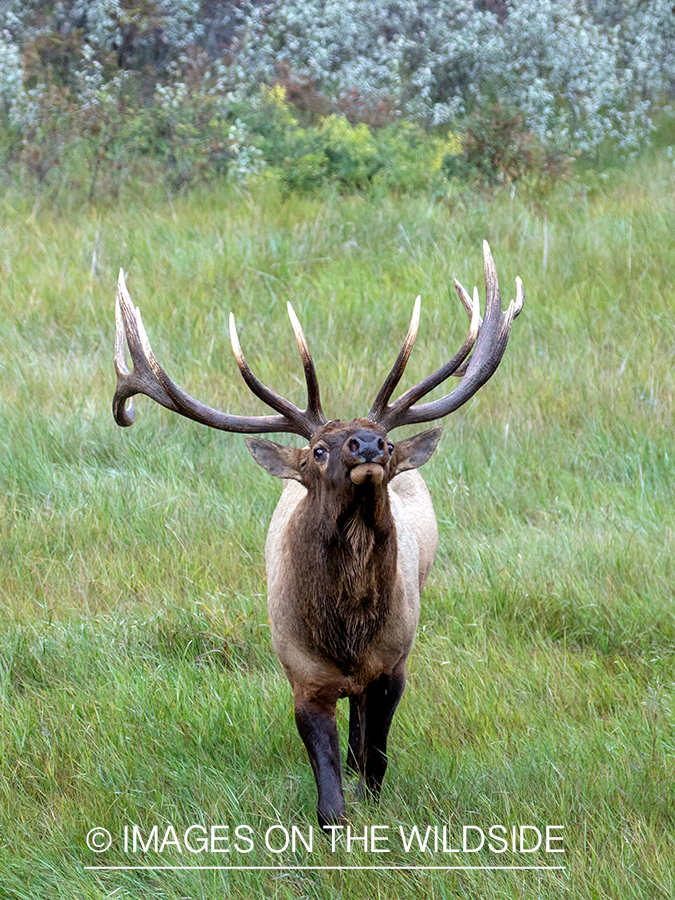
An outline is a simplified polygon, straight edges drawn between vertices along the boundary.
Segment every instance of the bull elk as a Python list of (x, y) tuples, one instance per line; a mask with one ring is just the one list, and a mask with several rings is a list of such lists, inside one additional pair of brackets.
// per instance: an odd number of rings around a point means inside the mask
[[(414, 639), (420, 612), (420, 596), (436, 553), (438, 533), (430, 494), (417, 469), (430, 459), (443, 431), (439, 426), (396, 443), (388, 436), (397, 427), (440, 419), (458, 409), (493, 375), (503, 357), (513, 321), (525, 303), (522, 281), (516, 278), (516, 297), (503, 313), (495, 263), (484, 241), (485, 319), (480, 316), (478, 290), (471, 297), (455, 278), (455, 287), (470, 320), (469, 334), (455, 357), (390, 403), (411, 353), (419, 324), (420, 300), (418, 296), (403, 347), (366, 417), (347, 422), (326, 419), (321, 405), (318, 379), (302, 328), (289, 302), (288, 311), (303, 363), (308, 400), (304, 411), (265, 386), (252, 372), (241, 350), (232, 313), (229, 320), (232, 347), (239, 370), (251, 392), (278, 414), (252, 417), (233, 415), (208, 407), (187, 394), (169, 378), (152, 351), (138, 308), (134, 308), (121, 271), (117, 291), (114, 360), (118, 380), (112, 410), (118, 426), (131, 426), (135, 419), (132, 396), (141, 392), (168, 409), (213, 428), (247, 434), (290, 432), (303, 436), (310, 444), (300, 450), (259, 438), (246, 438), (247, 447), (258, 464), (285, 483), (269, 528), (265, 551), (272, 644), (293, 689), (296, 724), (308, 753), (318, 789), (318, 818), (321, 826), (344, 822), (345, 806), (336, 716), (336, 700), (349, 696), (350, 706), (347, 766), (360, 775), (358, 791), (378, 798), (387, 765), (387, 739), (394, 712), (404, 690), (406, 661)], [(440, 399), (418, 405), (418, 401), (452, 375), (463, 377), (456, 388)], [(131, 372), (126, 363), (125, 338), (134, 364)]]

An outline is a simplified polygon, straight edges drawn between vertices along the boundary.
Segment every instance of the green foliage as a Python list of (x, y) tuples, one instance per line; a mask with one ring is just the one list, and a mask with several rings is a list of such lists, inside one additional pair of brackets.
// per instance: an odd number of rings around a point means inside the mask
[(330, 184), (344, 192), (367, 191), (373, 188), (410, 192), (426, 190), (439, 174), (443, 155), (453, 144), (406, 122), (374, 130), (363, 123), (351, 124), (344, 116), (328, 115), (306, 129), (300, 126), (281, 86), (270, 89), (263, 87), (251, 105), (226, 101), (220, 93), (183, 81), (167, 86), (158, 85), (152, 105), (139, 104), (132, 82), (126, 80), (90, 91), (88, 103), (74, 102), (71, 88), (53, 86), (24, 95), (13, 113), (14, 125), (6, 130), (3, 144), (6, 170), (29, 187), (37, 185), (54, 196), (78, 191), (92, 200), (95, 196), (116, 195), (130, 182), (164, 180), (173, 191), (216, 179), (252, 182), (265, 167), (278, 177), (285, 190), (311, 191)]
[(293, 132), (289, 148), (289, 153), (282, 166), (282, 180), (288, 189), (306, 189), (316, 187), (325, 182), (337, 184), (342, 190), (353, 191), (367, 187), (380, 166), (376, 146), (370, 131), (365, 124), (353, 126), (343, 117), (332, 115), (323, 119), (318, 126)]
[(138, 110), (130, 136), (139, 154), (157, 164), (166, 174), (167, 181), (173, 189), (179, 189), (198, 181), (226, 175), (234, 157), (230, 132), (231, 124), (221, 111), (218, 98), (201, 91), (193, 92), (182, 82), (168, 87), (157, 86), (157, 99), (151, 108)]
[(434, 135), (411, 123), (402, 122), (395, 125), (389, 125), (375, 132), (380, 168), (376, 176), (376, 182), (387, 189), (399, 192), (416, 191), (423, 191), (436, 188), (444, 192), (442, 173), (443, 161), (449, 153), (456, 152), (461, 145), (460, 137), (449, 131), (445, 137)]
[(298, 121), (286, 98), (286, 91), (279, 84), (270, 88), (263, 84), (258, 94), (251, 103), (246, 113), (242, 110), (251, 129), (259, 137), (260, 145), (265, 161), (273, 167), (282, 166), (286, 158), (292, 151), (294, 137), (298, 130)]
[(285, 190), (309, 191), (327, 184), (335, 185), (343, 192), (366, 191), (373, 187), (408, 192), (426, 190), (439, 173), (444, 155), (459, 143), (457, 138), (441, 139), (431, 135), (418, 126), (405, 122), (373, 130), (364, 123), (351, 124), (345, 116), (331, 115), (320, 118), (315, 126), (301, 128), (287, 100), (285, 89), (278, 85), (271, 89), (263, 87), (247, 119), (250, 128), (259, 136), (262, 155), (267, 164), (278, 169)]
[(332, 115), (325, 118), (314, 128), (296, 130), (287, 133), (285, 145), (286, 156), (281, 166), (282, 182), (288, 190), (309, 190), (325, 184), (336, 184), (343, 192), (366, 191), (375, 188), (382, 190), (413, 193), (426, 191), (435, 184), (440, 185), (441, 165), (448, 151), (455, 148), (460, 141), (454, 136), (444, 139), (431, 135), (412, 123), (401, 123), (374, 130), (362, 123), (353, 126), (345, 117)]
[(134, 117), (126, 111), (119, 86), (110, 83), (86, 104), (75, 98), (70, 88), (50, 84), (44, 89), (37, 89), (23, 96), (14, 111), (13, 126), (8, 129), (8, 135), (16, 135), (7, 162), (10, 171), (14, 162), (17, 176), (29, 187), (36, 182), (42, 190), (88, 191), (89, 199), (93, 198), (98, 180), (102, 175), (108, 178), (107, 189), (118, 194), (121, 178), (129, 177), (134, 155), (129, 142), (133, 138)]
[[(667, 109), (675, 87), (675, 27), (671, 0), (629, 0), (621, 4), (608, 0), (518, 0), (512, 3), (459, 0), (402, 0), (394, 5), (365, 0), (353, 0), (345, 6), (314, 0), (240, 4), (219, 0), (64, 0), (60, 3), (4, 0), (0, 3), (0, 114), (7, 116), (25, 93), (51, 84), (70, 90), (80, 103), (83, 85), (93, 76), (106, 83), (124, 76), (135, 83), (141, 107), (158, 103), (157, 87), (173, 89), (200, 81), (207, 94), (250, 107), (261, 84), (283, 83), (304, 125), (316, 125), (318, 118), (336, 113), (377, 128), (405, 119), (429, 127), (461, 129), (464, 118), (478, 107), (486, 118), (494, 100), (514, 109), (523, 120), (522, 133), (533, 133), (547, 151), (595, 155), (603, 145), (625, 155), (644, 146), (660, 110)], [(195, 182), (207, 167), (181, 152), (177, 135), (170, 157), (174, 181)], [(212, 167), (227, 158), (226, 139), (215, 133), (205, 150)], [(315, 166), (310, 159), (291, 177), (313, 182)], [(351, 159), (347, 166), (346, 183), (364, 183)], [(237, 171), (247, 170), (245, 154), (236, 153)], [(199, 114), (189, 124), (199, 128)], [(521, 146), (518, 156), (531, 152)]]
[(522, 180), (539, 195), (546, 195), (557, 181), (569, 176), (571, 159), (563, 141), (528, 128), (523, 114), (510, 105), (475, 103), (472, 115), (460, 118), (446, 137), (407, 121), (391, 122), (395, 115), (383, 100), (383, 114), (359, 121), (370, 103), (356, 90), (332, 101), (321, 94), (320, 112), (301, 114), (287, 99), (298, 94), (286, 69), (278, 73), (288, 86), (261, 84), (254, 95), (235, 88), (232, 68), (213, 64), (205, 53), (195, 50), (172, 62), (150, 86), (143, 73), (116, 68), (107, 56), (103, 63), (80, 35), (70, 35), (63, 49), (70, 60), (76, 44), (82, 66), (63, 62), (68, 72), (53, 80), (49, 65), (55, 64), (53, 41), (44, 34), (32, 57), (27, 54), (25, 75), (8, 83), (7, 96), (14, 96), (0, 125), (0, 167), (5, 183), (15, 181), (48, 193), (53, 198), (119, 196), (125, 185), (164, 182), (172, 192), (220, 179), (252, 184), (266, 170), (266, 178), (278, 178), (283, 191), (314, 191), (328, 185), (343, 193), (376, 191), (423, 192), (442, 198), (447, 192), (446, 178), (492, 186)]
[(461, 142), (461, 151), (450, 152), (444, 158), (442, 167), (447, 177), (466, 181), (474, 179), (489, 186), (520, 181), (526, 179), (534, 182), (538, 188), (544, 191), (550, 190), (556, 182), (569, 176), (573, 159), (560, 150), (545, 146), (537, 136), (525, 128), (523, 117), (517, 111), (495, 104), (487, 110), (479, 108), (471, 115), (465, 124), (466, 132)]
[(13, 112), (13, 123), (5, 130), (5, 171), (12, 174), (28, 188), (37, 186), (57, 197), (60, 193), (78, 191), (92, 200), (94, 196), (119, 195), (122, 186), (141, 179), (152, 183), (162, 178), (173, 191), (216, 179), (241, 180), (256, 173), (261, 163), (261, 153), (245, 124), (223, 109), (222, 98), (205, 90), (194, 90), (183, 82), (167, 87), (157, 85), (157, 97), (152, 105), (139, 104), (132, 85), (123, 80), (91, 91), (88, 103), (74, 99), (71, 88), (51, 86), (25, 94)]

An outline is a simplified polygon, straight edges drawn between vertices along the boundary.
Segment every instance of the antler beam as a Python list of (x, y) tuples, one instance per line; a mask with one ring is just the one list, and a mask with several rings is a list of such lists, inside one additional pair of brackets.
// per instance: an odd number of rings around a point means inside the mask
[[(242, 352), (232, 314), (230, 314), (230, 334), (233, 351), (241, 374), (252, 392), (280, 415), (248, 417), (228, 414), (210, 407), (193, 398), (172, 381), (158, 362), (150, 345), (138, 307), (134, 307), (126, 287), (123, 271), (120, 269), (116, 302), (115, 322), (114, 363), (117, 376), (117, 385), (112, 405), (115, 421), (122, 426), (131, 426), (135, 420), (132, 396), (143, 393), (165, 407), (197, 422), (217, 429), (239, 433), (289, 432), (299, 434), (308, 439), (326, 420), (321, 408), (318, 381), (312, 359), (299, 322), (289, 302), (288, 309), (302, 358), (308, 390), (308, 408), (303, 411), (264, 385), (252, 372)], [(129, 370), (126, 359), (125, 340), (131, 355), (133, 370)]]

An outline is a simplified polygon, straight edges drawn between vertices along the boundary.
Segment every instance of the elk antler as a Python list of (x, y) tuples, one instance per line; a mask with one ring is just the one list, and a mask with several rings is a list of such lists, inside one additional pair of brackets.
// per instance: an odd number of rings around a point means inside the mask
[[(486, 293), (486, 310), (484, 322), (480, 317), (478, 292), (475, 288), (473, 299), (455, 278), (454, 285), (471, 321), (469, 333), (460, 350), (450, 361), (400, 396), (389, 406), (388, 401), (400, 379), (411, 352), (417, 331), (420, 304), (416, 301), (411, 324), (401, 352), (367, 416), (369, 420), (379, 423), (388, 432), (403, 425), (426, 422), (441, 418), (458, 409), (494, 374), (504, 354), (513, 321), (523, 308), (525, 297), (521, 279), (516, 277), (516, 296), (504, 313), (501, 308), (501, 297), (495, 265), (488, 243), (484, 241), (483, 246)], [(462, 382), (451, 392), (441, 399), (418, 406), (414, 404), (452, 375), (463, 378)]]
[[(228, 414), (205, 405), (189, 395), (173, 382), (159, 364), (150, 345), (139, 309), (134, 307), (126, 287), (123, 273), (120, 269), (116, 302), (115, 321), (114, 363), (117, 376), (117, 386), (113, 400), (113, 414), (118, 426), (129, 426), (134, 423), (135, 415), (132, 399), (126, 409), (126, 401), (137, 393), (143, 393), (163, 406), (188, 418), (217, 429), (241, 433), (292, 432), (309, 439), (316, 430), (327, 421), (321, 407), (318, 380), (304, 334), (290, 303), (288, 310), (302, 359), (308, 391), (308, 406), (304, 411), (271, 390), (258, 380), (251, 370), (242, 352), (232, 313), (229, 321), (231, 342), (237, 364), (246, 383), (253, 393), (280, 415), (248, 417)], [(132, 357), (133, 370), (129, 371), (126, 360), (125, 339)]]

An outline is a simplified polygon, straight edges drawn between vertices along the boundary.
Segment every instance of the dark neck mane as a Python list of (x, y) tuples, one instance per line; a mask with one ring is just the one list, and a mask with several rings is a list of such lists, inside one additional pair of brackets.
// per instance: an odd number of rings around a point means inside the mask
[(396, 531), (386, 486), (365, 485), (354, 490), (337, 511), (328, 490), (314, 496), (310, 491), (298, 508), (297, 514), (290, 524), (292, 529), (290, 558), (296, 604), (301, 611), (310, 639), (315, 646), (326, 648), (326, 656), (344, 668), (357, 665), (359, 657), (382, 625), (389, 609), (397, 567)]

